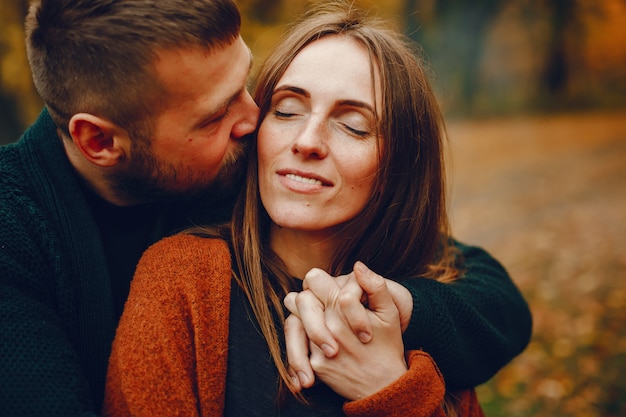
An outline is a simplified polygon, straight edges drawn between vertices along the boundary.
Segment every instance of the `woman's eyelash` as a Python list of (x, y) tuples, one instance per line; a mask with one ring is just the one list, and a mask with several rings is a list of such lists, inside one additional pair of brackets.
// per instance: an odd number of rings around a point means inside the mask
[(346, 124), (343, 124), (346, 129), (352, 133), (358, 136), (364, 137), (369, 135), (371, 133), (368, 131), (364, 131), (357, 129), (354, 128)]
[(290, 117), (294, 115), (294, 113), (290, 113), (279, 111), (278, 109), (274, 109), (273, 114), (278, 117)]

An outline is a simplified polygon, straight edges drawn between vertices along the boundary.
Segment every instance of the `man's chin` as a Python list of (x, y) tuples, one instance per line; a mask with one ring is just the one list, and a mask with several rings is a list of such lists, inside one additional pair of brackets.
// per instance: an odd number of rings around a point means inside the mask
[(109, 176), (108, 180), (119, 197), (132, 204), (193, 201), (199, 199), (218, 202), (234, 199), (243, 185), (246, 177), (246, 147), (242, 146), (231, 155), (215, 178), (208, 181), (197, 181), (194, 175), (185, 176), (181, 171), (154, 168), (159, 166), (155, 163), (148, 166), (135, 166), (124, 172), (117, 172)]
[(179, 203), (192, 202), (196, 200), (202, 200), (211, 201), (217, 204), (235, 199), (245, 180), (245, 172), (241, 170), (229, 170), (220, 174), (210, 182), (200, 183), (185, 186), (175, 185), (167, 186), (158, 181), (142, 178), (117, 178), (116, 193), (125, 200), (135, 204), (158, 203)]
[(182, 191), (172, 193), (165, 198), (168, 200), (187, 201), (204, 200), (216, 203), (224, 201), (229, 201), (235, 199), (245, 180), (244, 174), (235, 174), (223, 179), (217, 178), (210, 183), (202, 186), (198, 186)]

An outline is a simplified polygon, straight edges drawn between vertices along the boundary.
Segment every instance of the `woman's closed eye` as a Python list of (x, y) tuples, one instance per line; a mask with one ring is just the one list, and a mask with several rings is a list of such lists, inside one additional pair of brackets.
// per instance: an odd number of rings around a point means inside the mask
[(306, 109), (300, 100), (296, 98), (292, 97), (286, 97), (279, 100), (274, 103), (272, 112), (276, 118), (286, 119), (291, 118), (300, 115), (305, 114)]
[(341, 112), (336, 118), (339, 125), (350, 134), (360, 137), (367, 137), (371, 135), (373, 130), (372, 127), (372, 123), (369, 118), (364, 115), (359, 111), (349, 111), (345, 112)]
[(363, 130), (356, 127), (354, 127), (346, 123), (341, 123), (342, 126), (349, 132), (355, 135), (360, 137), (364, 137), (368, 136), (371, 132), (368, 130)]
[(282, 111), (277, 108), (276, 107), (273, 111), (274, 116), (278, 117), (276, 118), (281, 118), (286, 119), (297, 115), (294, 113)]

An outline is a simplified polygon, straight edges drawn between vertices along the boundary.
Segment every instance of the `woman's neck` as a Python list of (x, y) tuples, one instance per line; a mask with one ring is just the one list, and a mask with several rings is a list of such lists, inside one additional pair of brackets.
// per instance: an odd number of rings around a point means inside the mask
[(280, 257), (287, 267), (287, 271), (291, 276), (302, 279), (309, 270), (315, 267), (328, 270), (336, 247), (336, 239), (326, 233), (318, 233), (282, 228), (272, 224), (270, 231), (270, 246), (275, 253)]

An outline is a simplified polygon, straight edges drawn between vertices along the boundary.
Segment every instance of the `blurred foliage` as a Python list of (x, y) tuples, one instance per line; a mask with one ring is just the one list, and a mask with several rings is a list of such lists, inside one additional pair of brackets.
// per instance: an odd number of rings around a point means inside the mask
[(533, 337), (527, 349), (497, 374), (492, 380), (478, 388), (478, 395), (488, 417), (626, 417), (626, 292), (626, 187), (626, 109), (543, 116), (523, 116), (495, 119), (452, 121), (448, 126), (453, 162), (451, 180), (453, 185), (451, 211), (453, 228), (457, 238), (483, 246), (504, 264), (528, 301), (533, 315)]
[[(355, 2), (388, 19), (423, 46), (425, 56), (431, 65), (435, 87), (447, 117), (503, 115), (522, 112), (538, 112), (617, 107), (626, 105), (626, 14), (626, 2), (621, 0), (478, 0), (470, 2), (463, 0), (359, 0)], [(16, 140), (21, 132), (38, 114), (42, 104), (32, 85), (24, 50), (23, 21), (27, 8), (28, 0), (3, 0), (0, 4), (0, 143)], [(260, 62), (284, 30), (285, 25), (300, 16), (307, 6), (320, 0), (239, 0), (243, 18), (242, 35)]]
[(41, 108), (42, 104), (34, 88), (27, 61), (24, 43), (24, 19), (28, 5), (28, 0), (1, 0), (0, 5), (0, 144), (16, 140), (23, 129), (35, 119)]

